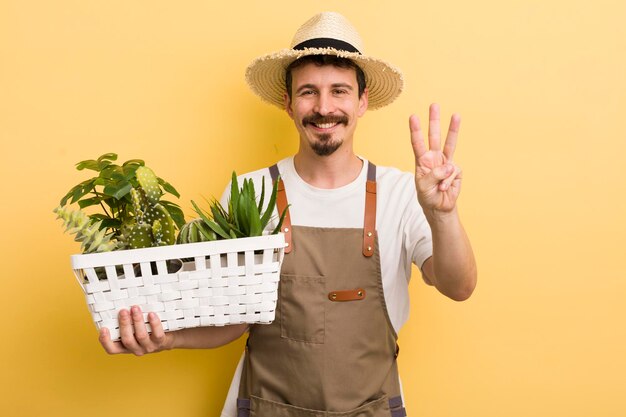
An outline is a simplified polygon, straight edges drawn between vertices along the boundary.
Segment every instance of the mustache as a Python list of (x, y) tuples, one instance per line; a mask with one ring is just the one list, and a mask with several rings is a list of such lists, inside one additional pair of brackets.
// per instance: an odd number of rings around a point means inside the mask
[(324, 116), (318, 113), (316, 113), (305, 117), (302, 119), (302, 123), (305, 127), (309, 124), (314, 124), (335, 123), (339, 123), (347, 125), (348, 121), (348, 116)]

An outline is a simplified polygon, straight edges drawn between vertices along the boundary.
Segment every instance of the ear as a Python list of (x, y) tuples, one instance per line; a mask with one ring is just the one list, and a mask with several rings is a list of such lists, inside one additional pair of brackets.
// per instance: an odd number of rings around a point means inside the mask
[(368, 95), (369, 91), (368, 88), (365, 88), (360, 98), (359, 99), (359, 104), (358, 117), (360, 117), (364, 115), (368, 107), (369, 102), (368, 99)]
[(288, 113), (289, 117), (293, 119), (293, 112), (291, 108), (291, 99), (290, 99), (288, 94), (285, 91), (283, 98), (284, 102), (284, 106), (287, 113)]

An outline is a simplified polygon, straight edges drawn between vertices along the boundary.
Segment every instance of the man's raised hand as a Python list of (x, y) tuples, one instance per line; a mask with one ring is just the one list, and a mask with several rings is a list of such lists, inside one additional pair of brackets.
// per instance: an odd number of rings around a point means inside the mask
[(424, 210), (434, 214), (438, 212), (450, 212), (454, 210), (461, 186), (461, 169), (453, 163), (453, 157), (456, 146), (460, 124), (460, 116), (456, 114), (452, 115), (444, 147), (441, 150), (440, 129), (440, 113), (438, 104), (432, 104), (429, 109), (428, 150), (426, 147), (423, 134), (418, 117), (414, 115), (410, 117), (409, 122), (411, 141), (415, 157), (415, 180), (418, 199)]

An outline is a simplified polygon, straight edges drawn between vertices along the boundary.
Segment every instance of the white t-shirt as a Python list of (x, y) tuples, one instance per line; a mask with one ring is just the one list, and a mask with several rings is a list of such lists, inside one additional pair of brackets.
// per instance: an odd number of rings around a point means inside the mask
[[(376, 180), (377, 184), (377, 202), (376, 225), (380, 255), (382, 280), (385, 300), (391, 322), (397, 334), (408, 318), (409, 312), (409, 300), (408, 285), (411, 274), (411, 262), (420, 267), (432, 254), (432, 239), (430, 227), (417, 200), (413, 174), (400, 171), (394, 168), (377, 166)], [(365, 201), (365, 188), (368, 162), (364, 159), (363, 167), (358, 177), (352, 182), (339, 188), (331, 189), (319, 189), (308, 184), (296, 173), (292, 156), (278, 162), (278, 167), (285, 186), (292, 225), (316, 227), (363, 228)], [(231, 384), (221, 417), (237, 417), (236, 401), (243, 362), (240, 360)], [(265, 180), (265, 199), (267, 203), (272, 187), (271, 177), (268, 168), (260, 170), (238, 177), (240, 187), (244, 178), (252, 179), (259, 195), (261, 188), (261, 180)], [(230, 190), (228, 186), (220, 202), (225, 206)], [(275, 212), (274, 220), (268, 227), (274, 228), (278, 217)]]

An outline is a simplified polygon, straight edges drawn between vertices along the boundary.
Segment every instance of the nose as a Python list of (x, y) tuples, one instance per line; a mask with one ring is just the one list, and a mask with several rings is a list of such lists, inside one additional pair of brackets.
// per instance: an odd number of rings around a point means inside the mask
[(325, 115), (332, 114), (335, 110), (335, 106), (331, 95), (327, 93), (320, 92), (317, 97), (317, 100), (314, 107), (314, 111), (319, 114), (324, 116)]

